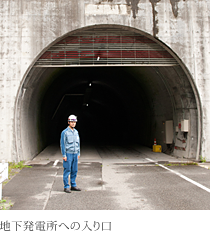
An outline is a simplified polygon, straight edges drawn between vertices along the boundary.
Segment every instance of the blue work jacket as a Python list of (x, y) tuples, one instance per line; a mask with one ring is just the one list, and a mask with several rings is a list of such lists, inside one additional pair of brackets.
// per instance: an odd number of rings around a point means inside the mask
[(61, 150), (63, 157), (66, 157), (66, 154), (76, 154), (80, 155), (80, 140), (78, 131), (75, 129), (73, 129), (73, 130), (68, 127), (66, 129), (62, 131), (61, 135), (60, 144)]

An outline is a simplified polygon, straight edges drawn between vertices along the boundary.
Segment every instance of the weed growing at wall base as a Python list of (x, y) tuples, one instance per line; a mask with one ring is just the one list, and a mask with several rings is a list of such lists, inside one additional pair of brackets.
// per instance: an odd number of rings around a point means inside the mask
[[(32, 166), (24, 165), (24, 161), (21, 161), (17, 163), (13, 162), (9, 162), (8, 173), (8, 180), (4, 181), (3, 183), (3, 187), (18, 173), (19, 173), (21, 169), (26, 168), (32, 168)], [(9, 210), (13, 205), (13, 203), (11, 201), (4, 198), (5, 199), (0, 200), (0, 210)]]
[(21, 161), (17, 163), (13, 162), (9, 162), (8, 173), (9, 177), (8, 175), (8, 180), (7, 180), (3, 182), (3, 186), (9, 182), (16, 174), (20, 172), (21, 169), (26, 168), (32, 168), (32, 166), (24, 165), (24, 161)]
[(10, 201), (8, 201), (5, 199), (1, 200), (0, 201), (0, 210), (9, 210), (13, 205), (14, 204)]
[(200, 154), (200, 160), (203, 164), (204, 163), (206, 162), (206, 158), (201, 156)]

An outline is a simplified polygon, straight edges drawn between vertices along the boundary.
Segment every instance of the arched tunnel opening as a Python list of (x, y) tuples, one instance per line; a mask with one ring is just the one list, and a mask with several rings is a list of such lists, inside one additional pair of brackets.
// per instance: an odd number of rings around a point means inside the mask
[(155, 138), (158, 145), (162, 146), (162, 152), (188, 158), (197, 158), (200, 150), (201, 127), (200, 114), (200, 103), (198, 94), (192, 78), (185, 67), (171, 50), (161, 43), (150, 36), (130, 28), (113, 25), (99, 25), (80, 29), (72, 32), (57, 40), (40, 55), (24, 78), (18, 94), (15, 109), (15, 131), (16, 149), (20, 159), (26, 160), (32, 158), (52, 143), (59, 143), (61, 131), (67, 127), (67, 118), (71, 113), (78, 117), (77, 129), (80, 133), (81, 143), (131, 145), (142, 145), (151, 148)]
[[(94, 67), (34, 67), (30, 73), (29, 77), (24, 86), (21, 98), (21, 134), (22, 147), (25, 153), (31, 154), (22, 158), (25, 159), (35, 155), (52, 143), (59, 143), (61, 131), (67, 127), (67, 119), (70, 114), (75, 114), (78, 118), (78, 122), (76, 128), (79, 131), (82, 143), (103, 144), (133, 145), (136, 144), (143, 145), (151, 148), (156, 137), (157, 144), (161, 145), (163, 152), (170, 153), (176, 152), (191, 158), (195, 157), (197, 147), (194, 141), (198, 139), (197, 118), (197, 110), (195, 98), (192, 88), (185, 74), (180, 66), (146, 67), (113, 67), (105, 66), (99, 67)], [(176, 131), (176, 127), (182, 119), (190, 120), (190, 132), (181, 134), (188, 146), (188, 150), (176, 149), (176, 139), (180, 134)], [(165, 123), (168, 119), (173, 121), (173, 133), (174, 135), (172, 144), (166, 144)]]

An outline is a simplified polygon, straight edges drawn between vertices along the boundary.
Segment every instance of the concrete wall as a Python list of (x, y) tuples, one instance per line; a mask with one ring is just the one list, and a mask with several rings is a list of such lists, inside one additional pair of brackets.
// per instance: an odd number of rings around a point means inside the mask
[(208, 59), (210, 55), (209, 44), (210, 16), (210, 2), (206, 0), (97, 0), (1, 0), (0, 5), (0, 23), (1, 27), (0, 34), (0, 109), (0, 159), (17, 160), (16, 139), (20, 139), (14, 132), (14, 124), (16, 100), (17, 93), (25, 74), (30, 68), (41, 51), (59, 37), (73, 30), (83, 27), (98, 24), (115, 24), (133, 27), (148, 33), (159, 39), (171, 48), (179, 57), (188, 69), (194, 80), (198, 89), (202, 104), (203, 121), (202, 154), (208, 160), (210, 160), (210, 153), (208, 153), (210, 146), (207, 138), (210, 134), (210, 94), (208, 90), (210, 86), (210, 67), (208, 64)]

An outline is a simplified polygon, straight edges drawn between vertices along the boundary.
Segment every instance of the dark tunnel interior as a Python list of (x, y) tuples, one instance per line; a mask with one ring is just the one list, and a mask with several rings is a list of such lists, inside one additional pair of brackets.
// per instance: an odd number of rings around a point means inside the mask
[(129, 144), (127, 143), (139, 143), (147, 146), (151, 145), (151, 131), (152, 109), (146, 92), (144, 86), (141, 82), (139, 77), (132, 73), (132, 68), (114, 67), (93, 67), (95, 68), (85, 67), (78, 68), (58, 68), (51, 72), (50, 83), (44, 91), (41, 102), (41, 108), (39, 117), (42, 139), (45, 140), (47, 145), (55, 142), (59, 142), (61, 131), (68, 126), (67, 119), (70, 114), (74, 114), (78, 117), (78, 121), (76, 128), (79, 132), (82, 142)]
[[(193, 139), (197, 139), (197, 108), (194, 94), (192, 88), (186, 75), (181, 67), (177, 65), (175, 66), (84, 66), (62, 67), (34, 67), (30, 72), (25, 81), (20, 99), (20, 131), (21, 145), (25, 153), (31, 152), (29, 156), (35, 156), (51, 144), (59, 144), (61, 132), (68, 126), (68, 118), (72, 113), (78, 117), (76, 128), (79, 132), (81, 141), (81, 145), (86, 144), (93, 146), (101, 145), (114, 145), (134, 147), (140, 145), (152, 148), (155, 138), (158, 145), (161, 145), (164, 153), (179, 153), (176, 155), (195, 156), (196, 150), (195, 142), (190, 143), (191, 139), (187, 139), (186, 152), (175, 149), (176, 144), (179, 148), (181, 144), (177, 142), (184, 137), (181, 131), (176, 132), (176, 127), (182, 119), (194, 121), (187, 136), (193, 136)], [(167, 133), (165, 123), (167, 121), (172, 121), (171, 136), (170, 142), (166, 142)]]

